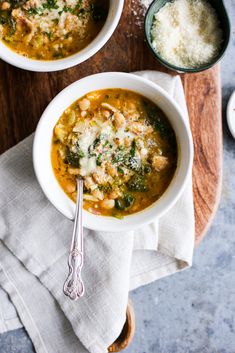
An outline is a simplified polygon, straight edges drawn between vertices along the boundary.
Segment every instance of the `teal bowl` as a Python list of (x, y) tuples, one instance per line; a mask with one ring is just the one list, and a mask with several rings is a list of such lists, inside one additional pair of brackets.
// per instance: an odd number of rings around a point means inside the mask
[(188, 68), (178, 67), (170, 63), (165, 60), (156, 52), (152, 46), (152, 40), (151, 31), (153, 20), (155, 13), (159, 11), (166, 3), (173, 0), (154, 0), (151, 4), (145, 16), (145, 35), (147, 43), (152, 52), (158, 61), (166, 67), (172, 70), (179, 72), (191, 73), (195, 73), (206, 70), (210, 68), (220, 61), (224, 54), (228, 46), (230, 38), (230, 31), (231, 31), (229, 18), (223, 2), (223, 0), (207, 0), (215, 10), (217, 14), (220, 24), (220, 26), (223, 32), (223, 42), (219, 54), (209, 63), (199, 67), (195, 68)]

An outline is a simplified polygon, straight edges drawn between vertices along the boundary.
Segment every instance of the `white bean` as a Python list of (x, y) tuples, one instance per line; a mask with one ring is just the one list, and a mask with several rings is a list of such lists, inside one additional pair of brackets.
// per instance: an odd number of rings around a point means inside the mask
[(115, 201), (112, 199), (106, 199), (101, 202), (101, 207), (106, 209), (110, 209), (114, 208), (115, 204)]
[(118, 128), (122, 127), (125, 123), (125, 118), (123, 114), (119, 112), (115, 112), (113, 118), (114, 116), (114, 124), (116, 128)]
[(84, 98), (82, 100), (78, 102), (78, 104), (81, 110), (83, 111), (87, 110), (90, 106), (90, 101), (88, 99)]
[(7, 2), (3, 2), (1, 8), (3, 10), (7, 10), (11, 7), (10, 3)]

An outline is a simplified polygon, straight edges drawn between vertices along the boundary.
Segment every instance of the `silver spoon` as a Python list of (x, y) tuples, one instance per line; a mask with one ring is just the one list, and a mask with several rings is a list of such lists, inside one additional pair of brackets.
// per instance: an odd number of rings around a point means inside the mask
[(69, 274), (64, 284), (63, 290), (65, 295), (69, 297), (72, 300), (76, 300), (84, 295), (84, 285), (81, 276), (81, 271), (83, 264), (83, 234), (82, 217), (83, 195), (83, 178), (77, 178), (77, 197), (75, 215), (74, 226), (71, 246), (69, 256), (68, 258)]

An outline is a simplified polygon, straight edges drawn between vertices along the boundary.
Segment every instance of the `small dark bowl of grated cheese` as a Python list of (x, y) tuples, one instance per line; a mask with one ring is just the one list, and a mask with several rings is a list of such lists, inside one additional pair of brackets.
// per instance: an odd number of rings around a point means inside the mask
[(223, 56), (228, 46), (230, 37), (230, 24), (228, 16), (222, 0), (154, 0), (150, 6), (145, 17), (145, 34), (148, 46), (158, 61), (168, 68), (175, 71), (180, 72), (196, 73), (210, 68), (216, 64)]

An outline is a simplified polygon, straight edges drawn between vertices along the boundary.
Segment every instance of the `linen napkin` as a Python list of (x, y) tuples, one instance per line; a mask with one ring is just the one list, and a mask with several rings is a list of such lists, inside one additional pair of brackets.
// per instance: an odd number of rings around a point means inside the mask
[[(123, 327), (128, 297), (128, 291), (191, 266), (194, 246), (194, 215), (191, 180), (188, 184), (180, 200), (165, 216), (146, 227), (135, 232), (119, 233), (96, 232), (86, 229), (84, 233), (85, 258), (83, 275), (86, 291), (85, 296), (76, 302), (71, 301), (63, 295), (62, 288), (67, 272), (67, 258), (70, 245), (73, 223), (62, 216), (49, 202), (42, 192), (35, 178), (32, 163), (32, 135), (3, 154), (0, 158), (0, 280), (0, 285), (9, 296), (16, 309), (20, 319), (32, 339), (37, 353), (91, 352), (96, 353), (106, 352), (109, 345), (117, 338)], [(185, 119), (188, 120), (187, 110), (182, 86), (180, 78), (153, 71), (146, 71), (136, 73), (158, 84), (173, 96), (184, 112)], [(6, 295), (2, 294), (1, 303), (5, 310), (2, 314), (3, 328), (12, 307), (6, 301)]]

